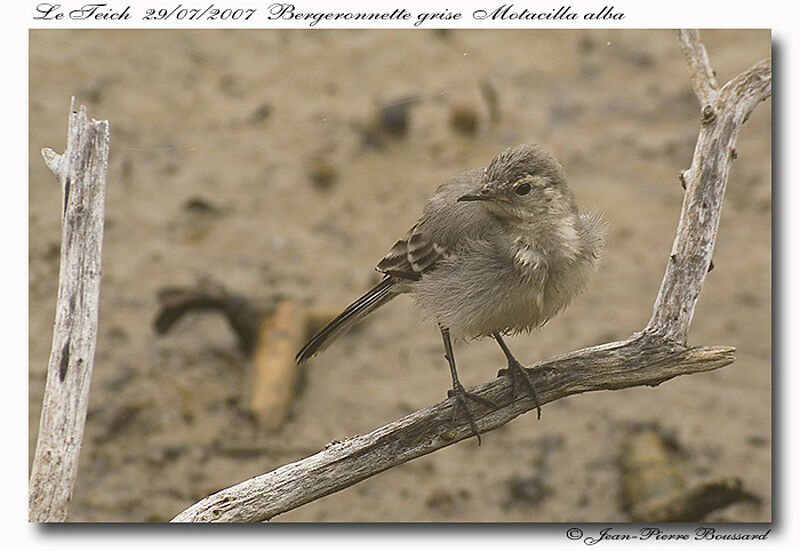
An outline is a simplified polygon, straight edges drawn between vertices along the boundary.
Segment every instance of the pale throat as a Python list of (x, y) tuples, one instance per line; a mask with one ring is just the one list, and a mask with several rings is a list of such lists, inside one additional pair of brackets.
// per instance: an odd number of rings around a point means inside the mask
[(578, 214), (569, 214), (565, 216), (547, 220), (538, 219), (522, 223), (516, 223), (510, 234), (512, 241), (512, 251), (514, 260), (521, 268), (534, 269), (545, 267), (555, 261), (573, 261), (580, 253), (580, 237), (577, 226)]

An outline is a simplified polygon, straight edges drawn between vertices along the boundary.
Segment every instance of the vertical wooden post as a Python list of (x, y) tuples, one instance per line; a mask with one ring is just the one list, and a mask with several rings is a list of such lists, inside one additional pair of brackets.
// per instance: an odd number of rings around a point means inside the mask
[(68, 127), (68, 139), (65, 154), (59, 155), (47, 147), (41, 151), (45, 161), (61, 183), (63, 191), (62, 236), (57, 305), (52, 345), (49, 361), (38, 436), (29, 486), (29, 520), (33, 522), (62, 522), (66, 520), (76, 476), (85, 422), (96, 341), (101, 271), (101, 258), (104, 217), (104, 202), (109, 150), (109, 129), (107, 121), (89, 120), (85, 106), (76, 107), (73, 97)]

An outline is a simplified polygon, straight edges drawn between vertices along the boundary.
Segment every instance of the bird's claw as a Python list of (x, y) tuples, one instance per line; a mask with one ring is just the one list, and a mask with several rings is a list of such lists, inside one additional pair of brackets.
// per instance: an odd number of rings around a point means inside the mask
[(508, 367), (498, 371), (498, 377), (507, 376), (510, 380), (512, 396), (512, 404), (516, 401), (517, 380), (520, 379), (528, 392), (529, 396), (533, 397), (537, 412), (537, 419), (541, 419), (541, 407), (539, 397), (528, 372), (517, 360), (509, 360)]
[(453, 420), (456, 424), (457, 410), (461, 409), (468, 421), (473, 435), (477, 438), (479, 446), (481, 444), (481, 440), (474, 417), (470, 411), (466, 401), (470, 400), (491, 409), (497, 409), (498, 405), (488, 399), (471, 392), (467, 392), (461, 384), (454, 385), (453, 389), (447, 391), (447, 396), (455, 400), (455, 404)]

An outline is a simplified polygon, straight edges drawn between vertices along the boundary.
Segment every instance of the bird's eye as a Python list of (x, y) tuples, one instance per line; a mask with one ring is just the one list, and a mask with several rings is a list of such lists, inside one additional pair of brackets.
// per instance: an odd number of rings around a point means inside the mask
[(517, 186), (516, 186), (514, 190), (516, 194), (522, 196), (522, 195), (526, 195), (530, 192), (531, 188), (531, 185), (527, 183), (524, 183)]

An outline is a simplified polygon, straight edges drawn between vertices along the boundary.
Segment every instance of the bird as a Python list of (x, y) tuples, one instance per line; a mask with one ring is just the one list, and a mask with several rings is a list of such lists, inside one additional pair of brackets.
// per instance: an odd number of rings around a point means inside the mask
[(540, 145), (519, 144), (505, 149), (485, 166), (456, 175), (438, 187), (428, 200), (418, 221), (396, 242), (374, 268), (384, 277), (308, 340), (295, 357), (299, 365), (319, 353), (358, 322), (399, 295), (407, 293), (439, 328), (453, 385), (447, 396), (455, 399), (454, 411), (464, 412), (473, 435), (481, 442), (475, 419), (468, 407), (468, 400), (496, 410), (494, 402), (465, 390), (458, 377), (451, 339), (493, 338), (499, 345), (509, 365), (497, 375), (510, 377), (513, 402), (516, 398), (516, 387), (520, 382), (535, 402), (538, 418), (542, 418), (539, 398), (527, 371), (508, 349), (503, 336), (534, 331), (564, 309), (587, 285), (604, 249), (605, 222), (598, 212), (581, 213), (567, 183), (566, 172), (554, 155)]

